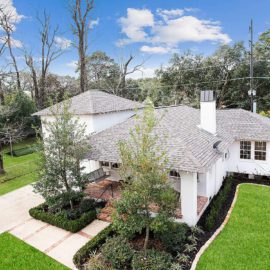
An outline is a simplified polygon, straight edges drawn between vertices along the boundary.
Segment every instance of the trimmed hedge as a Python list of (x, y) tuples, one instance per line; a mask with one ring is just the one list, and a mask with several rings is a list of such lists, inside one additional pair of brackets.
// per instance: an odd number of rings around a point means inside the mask
[[(18, 149), (12, 151), (13, 156), (18, 157), (34, 153), (35, 151), (36, 153), (36, 149), (33, 147), (27, 147)], [(6, 153), (10, 155), (11, 155), (11, 152)]]
[(101, 247), (106, 241), (106, 239), (114, 234), (114, 231), (112, 225), (110, 225), (104, 229), (99, 233), (92, 239), (88, 242), (81, 248), (77, 251), (73, 258), (73, 261), (75, 265), (78, 269), (82, 269), (83, 265), (86, 263), (90, 256), (92, 252), (93, 252)]
[(80, 218), (74, 220), (70, 220), (68, 219), (63, 215), (57, 215), (47, 212), (43, 211), (44, 205), (45, 204), (42, 204), (29, 210), (29, 214), (34, 218), (50, 224), (68, 231), (75, 233), (79, 231), (89, 224), (90, 223), (96, 218), (96, 210), (94, 209), (82, 214)]
[(210, 205), (210, 210), (207, 216), (203, 225), (203, 228), (208, 231), (214, 230), (215, 227), (217, 223), (218, 218), (220, 217), (220, 213), (228, 197), (231, 192), (232, 188), (232, 178), (228, 178), (224, 183), (222, 187), (218, 193), (213, 199)]

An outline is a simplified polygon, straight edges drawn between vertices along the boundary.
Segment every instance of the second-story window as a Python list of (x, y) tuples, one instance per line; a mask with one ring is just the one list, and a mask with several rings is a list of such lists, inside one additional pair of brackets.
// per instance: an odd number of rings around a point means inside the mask
[(255, 160), (266, 160), (266, 142), (255, 142)]
[(251, 142), (249, 141), (240, 141), (240, 159), (251, 159)]

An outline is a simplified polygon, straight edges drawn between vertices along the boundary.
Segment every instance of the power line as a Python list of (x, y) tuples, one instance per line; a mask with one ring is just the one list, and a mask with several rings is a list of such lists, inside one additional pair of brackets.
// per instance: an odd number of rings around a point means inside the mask
[[(211, 83), (216, 83), (228, 81), (244, 80), (246, 79), (250, 80), (250, 78), (248, 75), (247, 77), (243, 77), (233, 78), (225, 80), (214, 80), (201, 82), (185, 83), (184, 84), (182, 83), (171, 85), (166, 84), (162, 85), (155, 86), (155, 88), (171, 87), (184, 86), (191, 85), (195, 85)], [(135, 87), (126, 87), (126, 89), (140, 89), (144, 87), (142, 86), (139, 86)], [(270, 77), (253, 77), (253, 79), (270, 79)], [(103, 90), (109, 90), (107, 89), (100, 89)], [(150, 85), (149, 87), (151, 87)]]

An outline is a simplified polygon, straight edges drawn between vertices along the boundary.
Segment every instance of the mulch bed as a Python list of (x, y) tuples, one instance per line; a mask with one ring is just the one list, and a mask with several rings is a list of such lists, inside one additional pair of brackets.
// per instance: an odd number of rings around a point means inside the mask
[[(246, 183), (259, 184), (266, 185), (270, 186), (270, 179), (265, 178), (257, 179), (252, 180), (244, 177), (240, 174), (238, 175), (233, 177), (232, 183), (232, 187), (231, 191), (224, 204), (214, 227), (211, 231), (205, 231), (203, 235), (198, 239), (197, 244), (197, 251), (189, 254), (192, 263), (197, 253), (200, 249), (211, 237), (214, 233), (221, 225), (225, 219), (229, 210), (235, 195), (236, 189), (239, 184)], [(203, 214), (199, 221), (197, 225), (201, 228), (203, 224), (211, 209), (212, 202), (211, 202)], [(185, 270), (189, 270), (191, 266), (191, 263), (184, 268)]]
[[(136, 250), (139, 251), (143, 250), (144, 243), (145, 237), (145, 235), (141, 234), (142, 235), (137, 235), (135, 238), (130, 241), (131, 246)], [(162, 243), (157, 239), (156, 239), (151, 235), (149, 239), (148, 248), (149, 249), (153, 249), (161, 251), (165, 251), (165, 249)]]

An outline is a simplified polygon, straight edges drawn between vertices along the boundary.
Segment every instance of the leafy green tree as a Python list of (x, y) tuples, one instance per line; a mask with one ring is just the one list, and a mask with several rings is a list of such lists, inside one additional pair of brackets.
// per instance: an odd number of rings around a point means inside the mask
[(270, 110), (268, 111), (264, 111), (260, 112), (260, 115), (267, 117), (269, 117), (270, 119)]
[(62, 207), (69, 204), (71, 209), (74, 209), (74, 205), (75, 201), (81, 199), (83, 195), (83, 189), (87, 180), (84, 169), (81, 165), (81, 162), (90, 148), (88, 141), (88, 137), (85, 134), (85, 125), (80, 124), (77, 118), (74, 118), (69, 111), (69, 101), (64, 101), (61, 105), (57, 105), (55, 109), (52, 110), (52, 115), (55, 121), (43, 121), (43, 127), (48, 135), (43, 137), (43, 143), (40, 142), (42, 147), (40, 163), (41, 164), (39, 176), (39, 181), (34, 185), (35, 191), (41, 194), (47, 202), (49, 206), (58, 206)]
[[(158, 137), (154, 134), (154, 130), (160, 120), (155, 116), (155, 112), (152, 103), (147, 98), (147, 104), (142, 116), (138, 116), (137, 122), (134, 127), (130, 132), (130, 140), (120, 142), (119, 147), (121, 155), (121, 174), (126, 184), (120, 200), (115, 203), (116, 211), (114, 218), (114, 225), (120, 233), (128, 237), (136, 233), (141, 233), (145, 228), (145, 236), (144, 247), (145, 255), (148, 246), (150, 230), (157, 231), (161, 231), (166, 228), (174, 216), (177, 203), (176, 195), (169, 183), (168, 176), (168, 163), (166, 153), (160, 146), (158, 142)], [(153, 205), (158, 209), (158, 213), (154, 217), (151, 211)]]
[(91, 55), (87, 58), (87, 70), (88, 80), (91, 87), (92, 88), (112, 90), (116, 88), (117, 86), (120, 70), (119, 71), (119, 66), (115, 63), (114, 59), (110, 58), (105, 52), (100, 51), (96, 51)]
[(13, 124), (19, 124), (19, 123), (24, 125), (24, 130), (26, 133), (31, 131), (33, 125), (37, 126), (38, 124), (37, 119), (31, 116), (35, 111), (36, 113), (36, 108), (35, 104), (24, 92), (20, 91), (21, 92), (16, 92), (11, 94), (6, 98), (6, 102), (5, 106), (8, 107), (11, 112), (8, 118), (4, 120), (8, 122), (8, 123)]

